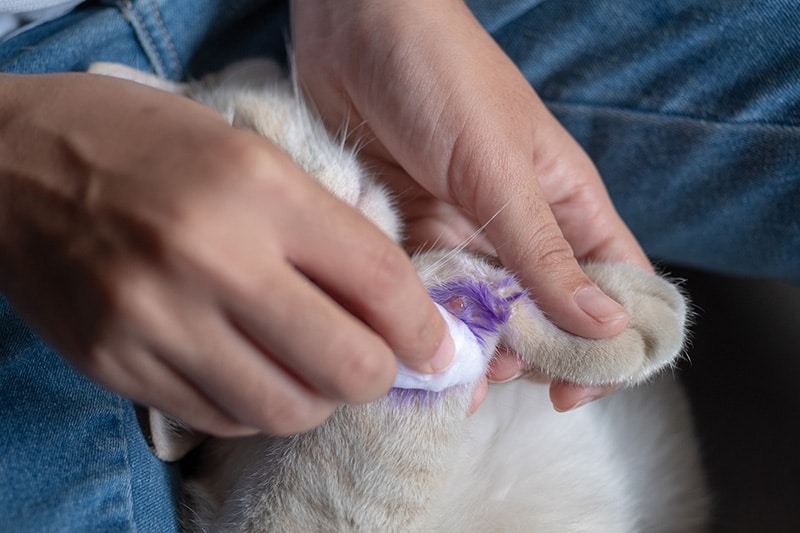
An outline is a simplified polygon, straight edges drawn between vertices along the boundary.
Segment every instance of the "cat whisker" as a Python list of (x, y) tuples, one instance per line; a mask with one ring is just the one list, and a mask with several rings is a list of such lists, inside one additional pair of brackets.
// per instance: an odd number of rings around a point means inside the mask
[[(450, 260), (451, 257), (462, 253), (488, 226), (510, 203), (510, 199), (502, 206), (484, 223), (478, 228), (474, 232), (458, 245), (453, 248), (440, 259), (419, 273), (424, 276), (432, 270), (438, 269), (442, 264)], [(436, 245), (440, 240), (441, 236), (434, 241), (429, 250), (435, 249)], [(419, 252), (425, 252), (426, 250), (421, 248)]]

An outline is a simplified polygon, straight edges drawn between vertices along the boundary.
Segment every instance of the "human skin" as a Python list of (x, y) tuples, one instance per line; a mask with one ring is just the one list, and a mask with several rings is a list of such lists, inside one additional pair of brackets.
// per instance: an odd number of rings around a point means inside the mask
[(390, 388), (395, 372), (395, 355), (414, 369), (429, 373), (449, 365), (454, 349), (446, 327), (403, 250), (360, 215), (322, 189), (264, 137), (231, 127), (217, 113), (185, 98), (126, 81), (89, 74), (0, 75), (0, 290), (47, 343), (91, 379), (144, 405), (156, 407), (205, 432), (223, 436), (261, 431), (282, 434), (307, 430), (322, 422), (339, 403), (375, 400)]
[[(347, 123), (355, 126), (349, 134), (363, 146), (361, 152), (388, 182), (398, 199), (407, 223), (408, 246), (455, 246), (471, 240), (471, 246), (497, 255), (504, 265), (514, 271), (551, 320), (565, 330), (591, 339), (618, 334), (628, 322), (626, 310), (602, 293), (581, 271), (578, 260), (626, 261), (651, 271), (649, 260), (614, 209), (599, 174), (587, 155), (547, 110), (528, 82), (472, 15), (462, 0), (410, 0), (403, 2), (364, 0), (293, 0), (291, 10), (294, 59), (299, 82), (331, 128)], [(551, 385), (551, 399), (558, 410), (568, 410), (614, 390), (614, 386), (586, 388), (554, 381)], [(499, 382), (519, 375), (521, 368), (512, 354), (500, 353), (488, 377)]]

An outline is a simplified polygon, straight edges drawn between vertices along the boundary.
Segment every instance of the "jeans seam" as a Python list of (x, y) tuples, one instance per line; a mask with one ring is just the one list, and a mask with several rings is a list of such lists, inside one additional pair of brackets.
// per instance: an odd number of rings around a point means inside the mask
[(130, 24), (139, 40), (146, 55), (150, 61), (155, 74), (160, 77), (167, 77), (166, 69), (155, 44), (144, 22), (133, 1), (129, 0), (119, 0), (118, 5), (124, 17)]
[(577, 109), (581, 108), (601, 112), (620, 113), (656, 117), (668, 120), (679, 120), (689, 122), (737, 128), (750, 128), (754, 127), (784, 129), (789, 130), (797, 130), (800, 125), (775, 122), (741, 121), (727, 120), (711, 117), (694, 116), (687, 114), (664, 112), (656, 110), (639, 109), (620, 106), (605, 105), (554, 100), (542, 98), (542, 101), (548, 109)]
[(173, 42), (165, 25), (159, 8), (155, 0), (150, 0), (150, 1), (158, 27), (163, 34), (173, 67), (178, 80), (183, 78), (183, 69), (177, 52)]
[(127, 509), (126, 508), (127, 523), (131, 531), (135, 533), (137, 529), (135, 512), (134, 511), (134, 498), (132, 482), (132, 469), (130, 453), (129, 449), (128, 436), (124, 428), (125, 408), (125, 400), (118, 396), (116, 398), (116, 419), (117, 417), (119, 435), (121, 440), (121, 450), (124, 455), (125, 464), (128, 474), (125, 478), (126, 483)]

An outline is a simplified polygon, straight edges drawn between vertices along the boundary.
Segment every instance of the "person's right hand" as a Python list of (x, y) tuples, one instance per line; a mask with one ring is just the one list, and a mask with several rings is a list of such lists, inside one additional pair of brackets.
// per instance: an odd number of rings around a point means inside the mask
[(54, 74), (34, 76), (0, 75), (0, 288), (19, 312), (52, 347), (93, 380), (144, 405), (161, 409), (197, 429), (219, 435), (245, 434), (258, 430), (282, 434), (306, 430), (324, 421), (339, 401), (360, 402), (376, 399), (388, 390), (395, 375), (395, 355), (413, 369), (430, 372), (447, 366), (454, 350), (444, 323), (421, 284), (406, 254), (367, 220), (316, 184), (271, 144), (254, 133), (233, 129), (219, 115), (185, 98), (125, 81), (86, 74)]

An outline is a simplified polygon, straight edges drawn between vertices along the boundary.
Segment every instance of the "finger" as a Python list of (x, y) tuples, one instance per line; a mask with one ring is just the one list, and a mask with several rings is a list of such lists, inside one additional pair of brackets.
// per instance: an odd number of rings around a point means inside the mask
[(562, 381), (552, 381), (550, 388), (550, 397), (555, 409), (560, 412), (566, 412), (578, 408), (591, 402), (599, 399), (617, 390), (620, 386), (599, 386), (591, 387), (581, 386)]
[(334, 198), (320, 198), (316, 209), (329, 215), (323, 224), (319, 223), (318, 214), (314, 212), (314, 220), (300, 220), (304, 230), (286, 240), (289, 260), (316, 284), (366, 324), (388, 343), (395, 355), (411, 368), (424, 372), (437, 372), (449, 366), (454, 354), (454, 345), (444, 322), (422, 284), (406, 253), (354, 210), (342, 208), (342, 204)]
[(162, 350), (162, 358), (171, 362), (190, 381), (208, 397), (213, 399), (226, 412), (239, 421), (269, 434), (284, 435), (310, 430), (323, 422), (334, 410), (338, 402), (322, 395), (306, 385), (302, 379), (276, 361), (270, 353), (256, 344), (234, 324), (220, 316), (213, 320), (195, 321), (196, 326), (202, 333), (191, 348), (171, 346)]
[[(362, 106), (361, 115), (369, 116), (371, 130), (402, 167), (436, 197), (468, 208), (480, 225), (487, 224), (486, 233), (504, 265), (514, 271), (551, 320), (564, 329), (584, 337), (597, 338), (612, 336), (623, 330), (628, 318), (624, 309), (595, 286), (580, 269), (572, 248), (560, 229), (546, 197), (537, 181), (537, 159), (544, 151), (548, 161), (568, 161), (560, 146), (549, 141), (542, 130), (555, 121), (519, 71), (465, 8), (452, 13), (451, 17), (462, 17), (457, 36), (470, 50), (440, 48), (417, 58), (438, 76), (425, 80), (424, 88), (432, 97), (415, 101), (410, 126), (421, 130), (412, 138), (397, 133), (397, 117), (381, 109)], [(380, 102), (394, 104), (401, 110), (409, 96), (393, 86), (381, 93)], [(461, 72), (492, 72), (491, 76), (462, 77)], [(378, 144), (372, 153), (381, 156)], [(419, 21), (428, 26), (431, 20)], [(593, 222), (583, 217), (583, 223)]]
[(518, 378), (524, 374), (524, 363), (513, 353), (502, 347), (499, 347), (491, 361), (488, 368), (487, 377), (490, 382), (497, 383), (504, 383)]
[[(552, 200), (562, 202), (563, 207), (558, 211), (564, 220), (557, 222), (550, 208), (550, 199), (542, 193), (534, 211), (546, 216), (520, 218), (520, 208), (526, 208), (523, 201), (509, 201), (501, 211), (488, 212), (484, 215), (488, 235), (503, 232), (493, 238), (501, 243), (497, 248), (480, 244), (487, 241), (482, 235), (468, 234), (463, 227), (452, 223), (464, 219), (453, 216), (458, 208), (442, 203), (432, 205), (436, 200), (422, 197), (426, 192), (419, 187), (408, 183), (400, 170), (389, 174), (395, 187), (406, 191), (407, 205), (428, 211), (421, 225), (414, 226), (413, 211), (410, 210), (414, 239), (430, 239), (452, 245), (475, 241), (479, 248), (488, 248), (498, 254), (507, 266), (518, 273), (541, 307), (555, 323), (567, 330), (589, 337), (609, 336), (618, 333), (627, 322), (627, 314), (621, 306), (606, 296), (585, 275), (577, 263), (571, 245), (562, 234), (560, 224), (572, 229), (571, 222), (575, 219), (586, 220), (585, 213), (576, 214), (568, 211), (575, 198), (563, 198), (552, 192)], [(615, 218), (609, 216), (609, 224), (588, 224), (591, 229), (581, 232), (575, 229), (584, 258), (599, 260), (630, 260), (649, 268), (649, 263), (630, 233), (615, 213), (609, 199), (604, 205)], [(513, 229), (520, 220), (529, 220), (531, 226), (541, 225), (538, 236)], [(477, 194), (476, 198), (491, 198), (495, 195), (523, 198), (526, 191), (520, 193), (508, 192)], [(510, 253), (509, 250), (535, 250), (539, 255), (535, 257)], [(449, 225), (444, 221), (436, 223), (437, 212), (448, 216)], [(509, 243), (509, 234), (520, 236), (521, 244)], [(627, 240), (619, 246), (613, 246), (619, 237)], [(593, 248), (583, 243), (602, 243), (601, 247)], [(507, 230), (502, 224), (512, 224), (512, 233)], [(605, 228), (601, 236), (593, 227)], [(596, 192), (598, 198), (606, 192), (602, 189)], [(593, 231), (599, 235), (589, 235)]]
[[(230, 417), (246, 425), (273, 434), (288, 434), (313, 428), (320, 423), (333, 411), (337, 402), (321, 395), (273, 360), (270, 353), (258, 345), (231, 322), (225, 308), (217, 300), (219, 295), (198, 289), (192, 274), (186, 271), (186, 276), (167, 283), (139, 283), (138, 290), (125, 300), (136, 319), (130, 322), (128, 336), (132, 338), (146, 337), (149, 352), (157, 356)], [(164, 411), (182, 416), (173, 409), (156, 404)], [(244, 295), (233, 300), (245, 302)], [(154, 396), (162, 393), (158, 390), (153, 390)]]
[(483, 402), (488, 394), (488, 382), (484, 377), (478, 384), (474, 390), (470, 406), (468, 409), (468, 415), (474, 414)]
[[(584, 152), (549, 112), (515, 68), (513, 76), (519, 83), (520, 108), (534, 127), (517, 135), (516, 141), (508, 142), (508, 135), (497, 135), (503, 142), (481, 137), (482, 133), (473, 127), (474, 138), (465, 146), (481, 146), (479, 150), (467, 154), (453, 153), (454, 160), (464, 159), (465, 163), (455, 169), (456, 192), (464, 191), (461, 201), (474, 208), (479, 222), (486, 222), (496, 217), (487, 227), (487, 233), (504, 265), (515, 272), (550, 319), (563, 329), (584, 337), (601, 338), (620, 333), (629, 320), (626, 311), (616, 302), (603, 293), (582, 271), (576, 259), (628, 260), (649, 268), (649, 262), (613, 208), (596, 170)], [(518, 119), (507, 117), (507, 124), (519, 123)], [(485, 175), (496, 175), (498, 179), (486, 180)]]
[(164, 359), (157, 356), (151, 350), (140, 348), (108, 353), (106, 357), (101, 356), (92, 376), (96, 381), (141, 405), (156, 408), (194, 429), (222, 437), (233, 437), (251, 435), (258, 431), (252, 426), (243, 423), (212, 400), (178, 372)]
[[(205, 359), (217, 363), (224, 361), (224, 365), (208, 363), (187, 369), (186, 372), (190, 379), (194, 380), (206, 395), (213, 398), (237, 419), (266, 433), (276, 435), (286, 435), (307, 431), (321, 424), (333, 411), (338, 403), (307, 388), (294, 376), (251, 347), (242, 346), (229, 350), (220, 350), (216, 357)], [(239, 343), (231, 342), (233, 346)]]
[(518, 184), (531, 182), (518, 176), (518, 180), (495, 183), (481, 187), (486, 198), (496, 198), (492, 205), (504, 205), (499, 199), (510, 199), (499, 213), (491, 213), (483, 200), (479, 200), (478, 214), (479, 220), (487, 220), (496, 214), (496, 220), (487, 227), (487, 233), (492, 241), (503, 264), (515, 272), (550, 320), (562, 328), (575, 334), (591, 338), (601, 338), (619, 333), (627, 323), (628, 317), (624, 308), (601, 291), (581, 270), (570, 246), (562, 234), (545, 199), (533, 184), (521, 190)]
[(278, 364), (289, 373), (326, 397), (347, 402), (364, 402), (376, 399), (388, 391), (394, 379), (396, 367), (393, 353), (378, 335), (335, 302), (297, 271), (285, 264), (272, 269), (270, 278), (262, 289), (249, 294), (242, 294), (225, 303), (226, 311), (231, 321), (253, 346), (269, 355), (271, 365)]

